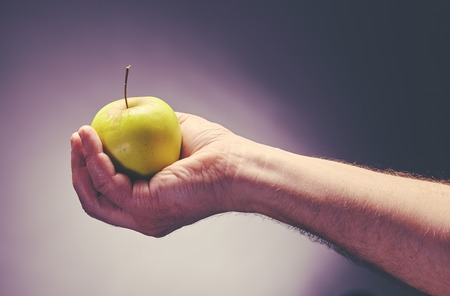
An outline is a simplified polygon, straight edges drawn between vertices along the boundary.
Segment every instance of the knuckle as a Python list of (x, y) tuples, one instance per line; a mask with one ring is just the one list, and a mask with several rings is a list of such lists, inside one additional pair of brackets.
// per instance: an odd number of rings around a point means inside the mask
[(82, 208), (86, 214), (94, 218), (96, 217), (96, 207), (93, 203), (85, 201), (81, 201), (81, 204)]
[(96, 209), (95, 202), (94, 204), (91, 200), (91, 198), (84, 190), (80, 189), (80, 186), (74, 186), (76, 191), (79, 198), (80, 203), (83, 210), (90, 216), (91, 216), (95, 215)]
[(100, 192), (103, 194), (107, 194), (110, 191), (111, 187), (111, 180), (108, 179), (103, 176), (99, 176), (95, 181), (95, 188)]

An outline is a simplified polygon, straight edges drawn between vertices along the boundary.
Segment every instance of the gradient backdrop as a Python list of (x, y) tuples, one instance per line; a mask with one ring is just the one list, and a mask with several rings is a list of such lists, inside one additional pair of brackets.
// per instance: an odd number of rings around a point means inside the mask
[(1, 93), (0, 214), (0, 295), (6, 295), (268, 295), (349, 295), (358, 291), (374, 295), (417, 295), (414, 291), (387, 278), (355, 265), (326, 247), (311, 241), (297, 231), (265, 218), (252, 215), (225, 214), (202, 221), (161, 239), (150, 238), (128, 230), (118, 229), (89, 218), (82, 210), (71, 184), (69, 138), (82, 124), (89, 124), (98, 109), (110, 101), (122, 97), (124, 66), (133, 64), (129, 82), (129, 96), (152, 95), (162, 97), (177, 110), (201, 115), (253, 140), (302, 154), (338, 159), (378, 168), (407, 171), (439, 179), (450, 178), (449, 103), (450, 1), (320, 1), (121, 1), (0, 1), (0, 89)]

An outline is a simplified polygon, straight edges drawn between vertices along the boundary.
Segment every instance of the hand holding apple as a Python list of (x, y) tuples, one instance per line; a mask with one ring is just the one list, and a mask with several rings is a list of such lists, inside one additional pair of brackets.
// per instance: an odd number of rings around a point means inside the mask
[(242, 209), (240, 199), (241, 182), (234, 182), (239, 165), (243, 168), (252, 167), (242, 163), (241, 156), (251, 151), (257, 151), (259, 146), (254, 147), (251, 142), (234, 134), (220, 125), (190, 114), (177, 113), (183, 135), (182, 159), (165, 169), (148, 180), (131, 180), (126, 175), (117, 173), (111, 159), (105, 156), (100, 138), (91, 126), (83, 126), (71, 136), (71, 164), (73, 185), (77, 193), (83, 208), (90, 216), (110, 224), (135, 230), (144, 234), (158, 237), (163, 236), (179, 228), (215, 214)]

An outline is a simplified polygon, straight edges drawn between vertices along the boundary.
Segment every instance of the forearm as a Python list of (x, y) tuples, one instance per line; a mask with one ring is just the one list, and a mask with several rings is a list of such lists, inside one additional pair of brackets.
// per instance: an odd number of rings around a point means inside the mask
[(328, 241), (361, 259), (375, 265), (396, 277), (420, 289), (436, 295), (444, 294), (450, 287), (450, 187), (445, 185), (384, 174), (341, 163), (319, 159), (300, 156), (261, 145), (257, 150), (262, 157), (251, 159), (247, 172), (241, 169), (242, 181), (252, 183), (241, 188), (252, 188), (244, 193), (244, 211), (257, 212), (310, 232)]

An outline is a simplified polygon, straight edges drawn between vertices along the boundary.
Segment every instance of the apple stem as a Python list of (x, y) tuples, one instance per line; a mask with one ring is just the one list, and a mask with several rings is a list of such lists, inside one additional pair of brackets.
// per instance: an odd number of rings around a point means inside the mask
[(124, 97), (127, 109), (129, 108), (128, 104), (127, 95), (127, 84), (129, 71), (131, 67), (131, 65), (128, 65), (126, 68), (125, 76), (124, 93)]

